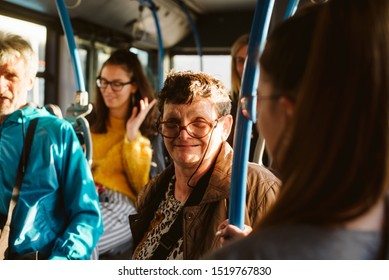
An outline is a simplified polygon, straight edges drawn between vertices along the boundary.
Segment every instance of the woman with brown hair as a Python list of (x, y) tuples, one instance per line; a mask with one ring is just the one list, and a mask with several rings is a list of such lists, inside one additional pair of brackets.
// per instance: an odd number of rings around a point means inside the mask
[[(389, 2), (385, 0), (332, 0), (297, 15), (279, 26), (270, 37), (260, 61), (261, 67), (258, 95), (258, 120), (259, 128), (267, 142), (268, 151), (277, 162), (283, 184), (276, 202), (249, 236), (225, 247), (210, 257), (218, 259), (377, 259), (389, 257), (388, 239), (389, 229), (388, 223), (389, 211), (388, 191), (389, 185), (389, 63)], [(305, 52), (298, 48), (302, 42), (299, 34), (307, 33), (307, 28), (313, 28), (308, 34), (310, 48)], [(293, 73), (292, 83), (298, 81), (295, 87), (283, 87)], [(235, 228), (229, 224), (222, 232), (233, 232)], [(281, 62), (285, 62), (284, 68), (278, 67)], [(296, 65), (292, 69), (286, 65)]]
[(128, 216), (136, 212), (134, 202), (139, 192), (149, 180), (152, 161), (152, 147), (151, 143), (157, 136), (155, 125), (157, 115), (157, 108), (152, 106), (156, 103), (151, 86), (144, 73), (141, 65), (136, 55), (125, 49), (121, 49), (112, 53), (108, 60), (104, 63), (96, 80), (95, 118), (91, 125), (93, 149), (93, 159), (92, 170), (99, 196), (104, 226), (104, 233), (97, 246), (99, 255), (121, 253), (132, 246), (132, 237), (128, 222)]
[[(228, 199), (230, 191), (233, 150), (226, 140), (231, 130), (232, 118), (230, 114), (231, 105), (228, 91), (220, 80), (203, 72), (180, 71), (169, 73), (158, 97), (158, 107), (161, 114), (158, 123), (158, 131), (164, 138), (164, 142), (172, 162), (165, 170), (151, 180), (138, 196), (137, 201), (138, 214), (129, 216), (135, 249), (132, 259), (199, 259), (208, 252), (219, 247), (219, 239), (215, 234), (217, 227), (228, 215)], [(248, 167), (246, 188), (248, 194), (244, 215), (245, 223), (254, 227), (275, 201), (279, 186), (279, 180), (264, 167), (251, 162)]]

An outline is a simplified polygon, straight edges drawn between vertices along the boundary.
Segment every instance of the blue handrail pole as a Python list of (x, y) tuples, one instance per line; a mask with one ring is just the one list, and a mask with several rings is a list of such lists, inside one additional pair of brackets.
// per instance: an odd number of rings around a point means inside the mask
[(298, 5), (300, 0), (290, 0), (285, 13), (284, 18), (286, 19), (293, 15), (296, 11), (298, 7)]
[(159, 53), (158, 66), (158, 91), (162, 89), (164, 76), (163, 73), (164, 52), (164, 50), (162, 36), (161, 30), (156, 9), (154, 9), (152, 10), (155, 21), (158, 38)]
[[(256, 89), (259, 77), (259, 56), (263, 49), (268, 30), (274, 4), (274, 0), (258, 0), (251, 29), (247, 53), (247, 57), (242, 79), (242, 83), (240, 96), (240, 100), (245, 102), (240, 102), (237, 115), (237, 119), (236, 130), (234, 136), (234, 149), (231, 179), (231, 187), (229, 205), (229, 222), (243, 230), (244, 224), (244, 220), (248, 163), (248, 159), (252, 126), (253, 121), (256, 117)], [(242, 112), (242, 104), (244, 104), (248, 117), (246, 118)]]
[(76, 80), (77, 84), (77, 90), (75, 96), (75, 102), (71, 104), (71, 106), (67, 108), (66, 115), (66, 120), (72, 124), (75, 131), (81, 133), (84, 141), (85, 149), (85, 155), (89, 164), (92, 165), (92, 142), (89, 128), (89, 124), (85, 117), (87, 115), (92, 111), (93, 106), (89, 102), (88, 94), (86, 90), (83, 74), (78, 52), (74, 38), (73, 31), (68, 13), (65, 5), (64, 0), (56, 0), (56, 4), (62, 26), (64, 31)]
[(164, 49), (162, 35), (160, 26), (157, 12), (157, 8), (155, 4), (152, 0), (138, 0), (141, 5), (146, 5), (152, 12), (154, 19), (156, 27), (158, 43), (158, 51), (159, 55), (158, 58), (158, 87), (158, 91), (162, 89), (164, 76), (163, 73), (163, 65), (165, 53), (164, 55)]
[(81, 65), (77, 49), (74, 38), (74, 36), (69, 16), (65, 5), (64, 0), (56, 0), (57, 8), (65, 35), (69, 49), (70, 54), (73, 67), (76, 78), (78, 91), (85, 92), (85, 84), (83, 76), (82, 71)]
[(179, 0), (179, 3), (181, 8), (187, 16), (189, 24), (193, 34), (196, 45), (197, 52), (199, 56), (200, 60), (200, 70), (203, 71), (203, 54), (202, 47), (198, 31), (192, 17), (188, 8), (186, 4), (181, 0)]

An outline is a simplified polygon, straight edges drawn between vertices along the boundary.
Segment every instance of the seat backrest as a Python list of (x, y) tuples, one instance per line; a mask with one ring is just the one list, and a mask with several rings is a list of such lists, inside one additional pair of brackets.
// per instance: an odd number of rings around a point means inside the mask
[[(89, 124), (86, 118), (82, 116), (78, 116), (80, 117), (74, 119), (73, 122), (71, 122), (76, 133), (78, 139), (80, 143), (89, 164), (91, 165), (92, 161), (92, 146), (90, 133)], [(47, 111), (53, 115), (57, 116), (59, 118), (63, 119), (63, 115), (61, 110), (59, 106), (54, 104), (47, 104), (43, 106)]]
[(43, 106), (47, 111), (56, 116), (62, 119), (63, 119), (63, 115), (61, 110), (59, 106), (54, 104), (47, 104)]

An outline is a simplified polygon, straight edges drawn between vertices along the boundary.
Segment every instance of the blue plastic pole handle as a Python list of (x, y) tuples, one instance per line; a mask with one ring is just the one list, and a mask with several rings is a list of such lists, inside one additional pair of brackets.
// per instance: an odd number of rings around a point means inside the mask
[(161, 90), (163, 85), (163, 69), (164, 53), (164, 49), (163, 44), (162, 35), (159, 22), (157, 11), (156, 9), (152, 9), (152, 11), (154, 18), (155, 21), (158, 38), (159, 53), (158, 66), (158, 90)]
[(181, 8), (187, 16), (189, 24), (193, 34), (196, 45), (198, 56), (199, 54), (200, 62), (200, 71), (203, 71), (203, 57), (202, 59), (203, 54), (202, 47), (198, 31), (191, 15), (187, 6), (184, 2), (180, 0), (179, 3)]
[[(234, 146), (233, 165), (231, 179), (231, 188), (229, 204), (229, 222), (243, 230), (244, 225), (244, 219), (246, 196), (247, 173), (248, 167), (248, 159), (252, 127), (252, 123), (256, 118), (256, 87), (259, 77), (259, 57), (263, 50), (274, 5), (274, 0), (258, 0), (253, 21), (248, 47), (246, 64), (243, 74), (239, 106), (237, 117), (236, 131), (234, 137)], [(287, 10), (285, 14), (285, 19), (292, 15), (297, 9), (299, 0), (290, 0)], [(242, 114), (242, 104), (244, 108), (247, 118)]]
[(56, 4), (57, 8), (60, 18), (67, 42), (74, 71), (76, 78), (78, 90), (82, 92), (86, 91), (84, 79), (81, 65), (77, 49), (74, 38), (74, 36), (70, 20), (65, 4), (63, 0), (56, 0)]
[(293, 15), (296, 11), (298, 7), (299, 1), (300, 0), (290, 0), (284, 17), (286, 19)]
[(259, 55), (263, 48), (267, 34), (274, 4), (274, 0), (258, 0), (255, 12), (251, 31), (248, 46), (246, 63), (243, 74), (240, 98), (245, 100), (245, 109), (248, 114), (248, 118), (243, 116), (240, 103), (238, 108), (236, 130), (234, 136), (234, 150), (231, 180), (231, 187), (229, 207), (229, 222), (234, 225), (242, 229), (244, 225), (244, 216), (245, 210), (248, 158), (253, 119), (256, 117), (256, 87), (259, 76), (259, 68), (258, 63), (259, 59)]

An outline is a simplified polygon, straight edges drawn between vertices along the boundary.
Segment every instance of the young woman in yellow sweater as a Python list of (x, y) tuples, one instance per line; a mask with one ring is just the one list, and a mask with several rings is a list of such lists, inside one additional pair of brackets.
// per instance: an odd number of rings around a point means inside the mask
[(99, 241), (95, 255), (112, 254), (122, 253), (132, 247), (132, 235), (129, 227), (128, 216), (136, 212), (134, 202), (138, 193), (149, 180), (150, 169), (152, 160), (152, 153), (151, 140), (156, 137), (155, 121), (157, 113), (156, 102), (151, 86), (144, 73), (141, 65), (136, 55), (127, 50), (116, 50), (103, 65), (96, 80), (96, 91), (94, 119), (91, 126), (93, 149), (93, 157), (92, 170), (95, 182), (99, 195), (104, 227), (104, 233)]

